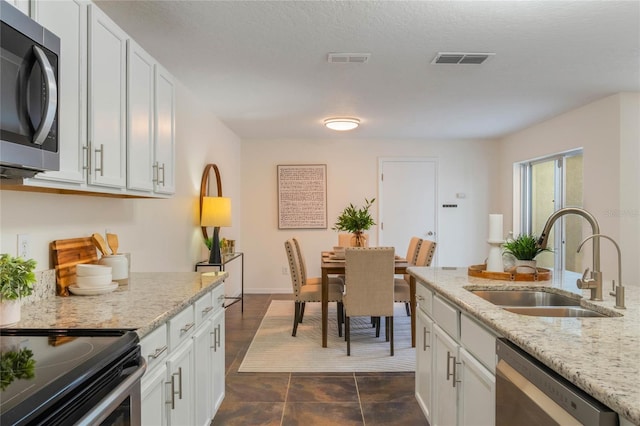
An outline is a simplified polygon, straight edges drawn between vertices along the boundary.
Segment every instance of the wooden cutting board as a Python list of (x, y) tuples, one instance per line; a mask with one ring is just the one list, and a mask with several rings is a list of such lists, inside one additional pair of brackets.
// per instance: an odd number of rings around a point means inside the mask
[(56, 283), (57, 295), (62, 296), (69, 296), (68, 286), (76, 283), (76, 264), (97, 263), (98, 259), (97, 250), (90, 236), (85, 238), (78, 238), (62, 240), (56, 240), (51, 243), (51, 250), (53, 262), (56, 272)]

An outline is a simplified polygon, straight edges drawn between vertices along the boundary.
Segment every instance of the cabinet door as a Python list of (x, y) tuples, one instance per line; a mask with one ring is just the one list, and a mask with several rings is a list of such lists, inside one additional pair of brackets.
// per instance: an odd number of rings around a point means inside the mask
[(433, 323), (421, 309), (418, 308), (416, 322), (416, 367), (415, 388), (416, 398), (428, 421), (432, 422), (431, 402), (432, 396), (432, 387), (433, 383), (432, 366), (433, 359), (432, 352), (432, 333)]
[(26, 15), (30, 16), (30, 7), (29, 0), (6, 0)]
[(142, 424), (158, 426), (166, 425), (166, 413), (167, 407), (165, 394), (167, 379), (167, 370), (165, 365), (160, 365), (151, 371), (146, 372), (141, 381), (141, 410)]
[(213, 409), (212, 416), (214, 416), (220, 406), (225, 395), (225, 372), (226, 368), (225, 357), (225, 314), (224, 309), (220, 309), (215, 315), (211, 322), (211, 334), (213, 342), (211, 351), (213, 355), (212, 360), (212, 378), (211, 382)]
[(460, 373), (461, 387), (458, 411), (460, 425), (490, 426), (495, 424), (495, 376), (488, 370), (468, 352), (462, 348), (460, 350)]
[(433, 331), (434, 378), (433, 399), (433, 425), (457, 425), (457, 392), (459, 385), (456, 374), (458, 351), (458, 344), (450, 337), (437, 325), (437, 324), (433, 324)]
[(168, 374), (169, 380), (167, 401), (168, 401), (168, 422), (170, 426), (182, 425), (189, 426), (194, 424), (194, 393), (193, 380), (195, 372), (194, 364), (193, 347), (191, 343), (191, 339), (189, 339), (171, 354), (167, 362)]
[(127, 35), (95, 5), (89, 5), (89, 111), (88, 118), (90, 158), (89, 183), (93, 185), (122, 188), (126, 186), (126, 45)]
[(83, 0), (63, 0), (61, 1), (38, 1), (32, 3), (34, 19), (58, 36), (61, 42), (58, 81), (59, 108), (58, 129), (60, 148), (60, 171), (47, 172), (38, 174), (36, 179), (59, 181), (82, 184), (86, 182), (84, 170), (87, 140), (86, 122), (87, 118), (87, 2)]
[(211, 347), (213, 346), (214, 340), (210, 334), (211, 326), (211, 320), (207, 318), (195, 332), (193, 336), (194, 346), (195, 364), (197, 373), (194, 378), (195, 386), (195, 390), (194, 394), (195, 400), (195, 425), (203, 425), (207, 424), (213, 416), (212, 395), (211, 382), (213, 382)]
[(175, 91), (173, 77), (163, 68), (156, 64), (155, 71), (155, 163), (156, 170), (155, 173), (155, 192), (166, 194), (174, 194), (175, 189)]
[(127, 112), (127, 189), (149, 192), (153, 191), (153, 163), (154, 159), (153, 148), (154, 82), (154, 70), (155, 60), (132, 40), (127, 40), (127, 85), (128, 89), (127, 98), (128, 105)]

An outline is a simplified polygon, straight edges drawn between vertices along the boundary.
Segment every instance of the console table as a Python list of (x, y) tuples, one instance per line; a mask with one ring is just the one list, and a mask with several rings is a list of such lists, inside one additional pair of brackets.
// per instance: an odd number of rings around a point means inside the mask
[(218, 270), (224, 271), (227, 264), (239, 258), (241, 261), (241, 292), (240, 296), (233, 296), (225, 297), (225, 299), (230, 299), (234, 301), (230, 303), (225, 305), (225, 309), (226, 308), (238, 302), (242, 303), (241, 304), (241, 312), (243, 313), (244, 308), (243, 304), (244, 288), (244, 256), (243, 252), (236, 252), (232, 253), (222, 254), (222, 258), (220, 263), (209, 263), (207, 260), (196, 263), (195, 267), (195, 271), (198, 272), (200, 268), (212, 267), (216, 267), (220, 269)]

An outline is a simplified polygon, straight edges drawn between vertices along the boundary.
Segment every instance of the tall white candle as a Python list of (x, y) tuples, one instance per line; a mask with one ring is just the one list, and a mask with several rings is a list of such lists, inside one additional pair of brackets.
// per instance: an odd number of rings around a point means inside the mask
[(489, 233), (489, 241), (501, 241), (504, 239), (503, 232), (503, 214), (490, 214)]

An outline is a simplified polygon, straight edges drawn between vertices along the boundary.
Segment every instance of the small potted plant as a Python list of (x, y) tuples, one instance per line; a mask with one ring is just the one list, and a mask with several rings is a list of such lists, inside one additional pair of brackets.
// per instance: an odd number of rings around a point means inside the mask
[(346, 207), (338, 217), (336, 222), (334, 225), (333, 230), (350, 232), (354, 234), (355, 240), (355, 246), (362, 247), (366, 245), (364, 233), (368, 229), (375, 224), (369, 210), (375, 200), (375, 197), (368, 201), (365, 197), (365, 204), (362, 208), (357, 208), (352, 204)]
[(33, 284), (36, 280), (34, 270), (36, 263), (33, 259), (25, 260), (19, 257), (13, 257), (7, 253), (0, 255), (0, 326), (16, 323), (20, 320), (20, 299), (33, 294)]
[(515, 264), (517, 273), (534, 273), (536, 270), (536, 262), (535, 258), (542, 252), (549, 252), (553, 251), (547, 248), (542, 248), (537, 245), (538, 238), (534, 235), (525, 234), (521, 234), (514, 238), (507, 239), (503, 245), (503, 254), (507, 254), (512, 256), (516, 259)]

